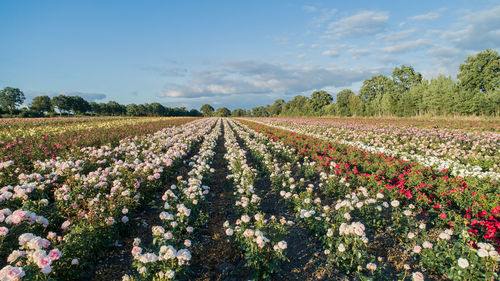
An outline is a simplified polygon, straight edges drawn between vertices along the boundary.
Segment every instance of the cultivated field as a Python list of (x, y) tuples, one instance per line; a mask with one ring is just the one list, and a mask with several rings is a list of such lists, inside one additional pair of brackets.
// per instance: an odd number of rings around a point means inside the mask
[(407, 119), (402, 122), (393, 119), (261, 118), (55, 118), (34, 120), (16, 119), (0, 121), (0, 280), (398, 280), (498, 280), (500, 240), (500, 138), (498, 122), (450, 122), (444, 119), (431, 122)]

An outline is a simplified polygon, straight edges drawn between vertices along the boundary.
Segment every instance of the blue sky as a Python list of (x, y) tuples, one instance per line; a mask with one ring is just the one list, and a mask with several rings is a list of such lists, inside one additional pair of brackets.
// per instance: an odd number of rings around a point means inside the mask
[(198, 108), (206, 102), (216, 107), (247, 108), (271, 103), (279, 97), (288, 100), (298, 94), (310, 95), (314, 89), (324, 89), (333, 95), (345, 87), (358, 91), (364, 79), (380, 74), (390, 75), (395, 66), (411, 65), (428, 79), (441, 74), (456, 76), (459, 64), (468, 56), (487, 48), (500, 49), (500, 1), (205, 1), (12, 1), (0, 0), (0, 39), (0, 87), (10, 86), (22, 89), (28, 98), (41, 94), (56, 95), (60, 93), (75, 95), (100, 102), (114, 100), (124, 104), (160, 102), (165, 105)]

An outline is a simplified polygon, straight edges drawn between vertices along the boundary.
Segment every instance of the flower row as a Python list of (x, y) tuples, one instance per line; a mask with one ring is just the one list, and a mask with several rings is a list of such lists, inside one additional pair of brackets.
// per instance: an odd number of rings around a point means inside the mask
[(261, 199), (256, 193), (254, 182), (257, 177), (257, 171), (248, 164), (247, 153), (240, 145), (234, 131), (234, 121), (230, 121), (224, 120), (224, 138), (227, 151), (224, 157), (228, 163), (228, 167), (230, 174), (226, 177), (232, 180), (234, 189), (235, 203), (235, 207), (240, 218), (232, 226), (228, 220), (224, 224), (227, 236), (237, 243), (244, 254), (247, 266), (253, 269), (254, 273), (253, 277), (259, 280), (270, 278), (271, 274), (278, 272), (280, 262), (286, 259), (284, 251), (287, 247), (287, 242), (281, 239), (286, 232), (286, 225), (289, 223), (283, 218), (279, 219), (274, 216), (269, 217), (261, 211), (260, 204)]

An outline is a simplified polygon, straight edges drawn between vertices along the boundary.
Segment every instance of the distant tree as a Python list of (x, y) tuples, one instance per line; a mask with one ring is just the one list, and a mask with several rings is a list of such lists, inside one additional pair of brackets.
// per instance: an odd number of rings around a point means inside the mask
[(362, 113), (362, 101), (359, 96), (355, 95), (356, 94), (351, 94), (349, 97), (349, 101), (348, 106), (350, 114), (353, 116), (361, 115)]
[(208, 117), (213, 115), (214, 113), (214, 109), (211, 105), (207, 104), (205, 104), (201, 106), (200, 110), (203, 115), (203, 116)]
[[(394, 92), (394, 85), (393, 80), (383, 75), (377, 75), (363, 81), (363, 84), (360, 90), (360, 96), (365, 102), (365, 114), (368, 115), (382, 114), (382, 112), (387, 112), (394, 103), (393, 97), (387, 97), (384, 99), (384, 103), (382, 103), (384, 95)], [(383, 104), (386, 108), (381, 108)]]
[(111, 101), (106, 104), (105, 105), (105, 115), (109, 115), (116, 116), (124, 115), (126, 112), (126, 107), (114, 101)]
[(422, 74), (414, 70), (412, 66), (408, 66), (402, 65), (401, 68), (397, 67), (393, 70), (392, 77), (395, 86), (395, 90), (400, 93), (406, 92), (406, 91), (410, 90), (412, 86), (417, 85), (422, 82)]
[(309, 98), (301, 95), (297, 95), (291, 100), (287, 102), (284, 106), (283, 115), (288, 116), (305, 116), (310, 115), (311, 111), (312, 111)]
[(158, 102), (150, 104), (150, 106), (151, 114), (154, 116), (167, 116), (167, 111), (168, 111), (164, 106), (159, 103), (156, 103)]
[(349, 89), (345, 89), (337, 93), (337, 109), (336, 111), (338, 115), (343, 116), (350, 116), (352, 115), (350, 109), (349, 105), (350, 105), (351, 96), (353, 96), (356, 94)]
[(63, 113), (69, 113), (72, 108), (71, 101), (71, 100), (68, 96), (60, 94), (61, 95), (55, 96), (57, 97), (52, 98), (52, 103), (59, 111), (60, 115)]
[(70, 106), (70, 107), (74, 114), (84, 114), (90, 111), (91, 111), (91, 107), (88, 101), (87, 101), (83, 98), (79, 96), (69, 96), (68, 98), (67, 96)]
[(327, 105), (331, 103), (333, 101), (333, 97), (328, 93), (327, 92), (322, 90), (323, 91), (314, 91), (311, 96), (310, 101), (311, 106), (314, 111), (315, 115), (320, 113), (322, 108)]
[(246, 116), (246, 111), (243, 109), (235, 109), (231, 112), (231, 116), (236, 117), (241, 117)]
[(129, 116), (140, 116), (139, 106), (136, 104), (128, 104), (126, 107), (126, 115)]
[(381, 98), (382, 95), (389, 92), (393, 90), (393, 81), (389, 78), (383, 75), (377, 75), (363, 81), (363, 84), (360, 90), (360, 95), (363, 99), (368, 101), (372, 101), (378, 98)]
[(38, 96), (34, 97), (32, 101), (30, 106), (30, 110), (41, 114), (53, 111), (53, 107), (50, 96), (43, 95), (45, 96)]
[(0, 91), (0, 105), (4, 110), (8, 111), (11, 115), (13, 114), (15, 109), (24, 102), (25, 98), (24, 94), (20, 89), (16, 88), (9, 87), (5, 87), (4, 89)]
[(274, 116), (278, 116), (282, 112), (285, 101), (282, 99), (276, 99), (273, 104), (269, 107), (268, 112), (269, 110), (270, 115)]
[(459, 72), (457, 76), (458, 80), (459, 80), (458, 85), (461, 90), (469, 91), (492, 92), (500, 89), (500, 57), (497, 51), (488, 48), (487, 50), (480, 52), (474, 56), (469, 56), (459, 67)]
[(218, 108), (216, 112), (216, 116), (223, 117), (227, 117), (231, 115), (231, 111), (227, 108), (225, 107), (222, 107)]
[(252, 116), (259, 117), (268, 117), (270, 115), (266, 108), (267, 107), (261, 106), (257, 107), (252, 108)]

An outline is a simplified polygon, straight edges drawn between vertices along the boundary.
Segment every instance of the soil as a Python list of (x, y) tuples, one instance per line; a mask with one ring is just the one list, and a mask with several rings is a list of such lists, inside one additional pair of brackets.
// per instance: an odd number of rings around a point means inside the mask
[(226, 152), (223, 136), (221, 136), (218, 141), (213, 166), (215, 172), (210, 181), (210, 195), (204, 211), (208, 216), (208, 227), (202, 230), (202, 237), (201, 242), (193, 247), (193, 258), (188, 280), (246, 280), (250, 279), (251, 271), (244, 267), (244, 260), (240, 253), (233, 243), (228, 241), (223, 225), (226, 220), (234, 221), (236, 217), (234, 210), (234, 199), (231, 182), (226, 179), (228, 172), (227, 165), (223, 157)]

